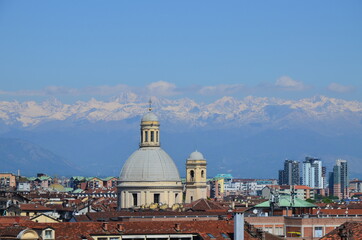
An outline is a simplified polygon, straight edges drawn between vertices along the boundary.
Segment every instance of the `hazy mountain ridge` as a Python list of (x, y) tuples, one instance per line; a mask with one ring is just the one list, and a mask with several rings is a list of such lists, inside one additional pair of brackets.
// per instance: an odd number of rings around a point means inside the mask
[[(362, 111), (362, 103), (357, 101), (349, 101), (321, 96), (297, 100), (287, 100), (272, 98), (248, 97), (240, 100), (232, 97), (224, 97), (210, 104), (198, 103), (190, 99), (185, 98), (175, 100), (152, 97), (154, 110), (162, 120), (185, 123), (191, 126), (217, 126), (224, 128), (259, 123), (274, 125), (279, 122), (297, 123), (302, 124), (309, 121), (323, 121), (329, 123), (338, 120), (342, 120), (355, 127), (361, 127)], [(147, 100), (132, 93), (128, 93), (114, 98), (108, 102), (92, 99), (86, 102), (80, 101), (70, 104), (64, 104), (55, 99), (50, 100), (39, 103), (33, 101), (21, 102), (0, 102), (0, 119), (7, 125), (19, 125), (23, 127), (35, 127), (50, 121), (88, 121), (92, 123), (100, 121), (120, 121), (134, 118), (143, 115), (147, 110)]]
[(19, 170), (21, 170), (21, 173), (27, 175), (31, 175), (38, 172), (42, 172), (50, 174), (57, 174), (66, 172), (71, 173), (82, 172), (75, 165), (67, 161), (63, 158), (44, 148), (30, 142), (20, 139), (4, 138), (0, 138), (0, 148), (1, 170), (3, 172), (10, 172), (15, 173)]

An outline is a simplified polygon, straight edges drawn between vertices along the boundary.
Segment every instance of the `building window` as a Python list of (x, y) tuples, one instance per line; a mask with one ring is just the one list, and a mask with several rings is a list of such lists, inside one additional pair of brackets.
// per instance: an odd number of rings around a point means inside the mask
[(323, 237), (323, 227), (315, 227), (314, 230), (314, 237)]
[(175, 203), (177, 201), (178, 193), (175, 193)]
[(134, 193), (132, 194), (133, 198), (133, 204), (134, 206), (138, 206), (138, 204), (137, 193)]
[(274, 235), (276, 235), (280, 236), (284, 235), (283, 228), (284, 227), (275, 227), (275, 230)]
[(225, 233), (221, 233), (222, 237), (225, 239), (230, 239), (230, 237)]
[(201, 173), (201, 177), (204, 178), (204, 170), (202, 170)]
[(159, 142), (159, 133), (160, 132), (156, 131), (156, 142)]
[(194, 181), (194, 172), (192, 169), (190, 172), (190, 181)]
[(149, 132), (151, 133), (151, 142), (154, 142), (154, 131)]
[(215, 235), (214, 237), (211, 233), (207, 233), (207, 234), (210, 238), (215, 239)]
[(154, 203), (159, 203), (160, 198), (160, 194), (156, 193), (158, 194), (154, 194)]
[(144, 140), (143, 139), (143, 131), (141, 131), (141, 142), (142, 144)]
[(148, 142), (148, 131), (145, 131), (145, 142)]
[(52, 230), (45, 230), (44, 235), (44, 239), (52, 239)]

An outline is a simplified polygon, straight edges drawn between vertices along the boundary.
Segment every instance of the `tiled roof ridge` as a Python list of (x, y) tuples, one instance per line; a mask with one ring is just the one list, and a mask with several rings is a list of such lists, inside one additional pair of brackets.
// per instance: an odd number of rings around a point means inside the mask
[[(327, 234), (323, 237), (322, 236), (321, 240), (328, 240), (341, 239), (341, 235), (348, 237), (345, 239), (362, 239), (362, 220), (360, 221), (348, 221), (344, 223)], [(352, 237), (353, 238), (348, 238), (350, 237)]]
[(208, 201), (207, 201), (204, 199), (202, 199), (206, 204), (207, 205), (210, 210), (211, 208), (209, 204)]

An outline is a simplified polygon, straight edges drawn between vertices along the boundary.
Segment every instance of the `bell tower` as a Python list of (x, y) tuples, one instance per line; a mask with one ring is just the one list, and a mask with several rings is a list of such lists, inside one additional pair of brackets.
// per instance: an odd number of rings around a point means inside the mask
[(189, 157), (186, 162), (186, 190), (185, 203), (189, 203), (199, 199), (206, 199), (207, 195), (206, 174), (206, 168), (207, 164), (206, 160), (201, 152), (196, 151), (191, 153)]
[(159, 121), (157, 117), (152, 111), (152, 103), (150, 99), (149, 104), (149, 112), (144, 115), (141, 121), (140, 143), (140, 148), (147, 147), (160, 147), (160, 134), (159, 129), (160, 125)]

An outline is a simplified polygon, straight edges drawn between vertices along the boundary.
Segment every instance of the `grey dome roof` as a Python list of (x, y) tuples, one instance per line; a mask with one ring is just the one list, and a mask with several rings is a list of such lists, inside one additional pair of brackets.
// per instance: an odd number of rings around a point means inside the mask
[(197, 150), (193, 152), (192, 152), (189, 157), (188, 159), (191, 160), (205, 160), (203, 154), (199, 152)]
[(120, 176), (120, 181), (181, 181), (177, 168), (174, 162), (171, 158), (165, 151), (158, 147), (149, 147), (145, 148), (141, 148), (134, 152), (128, 159), (125, 163), (121, 171)]
[(152, 112), (149, 112), (147, 113), (143, 116), (141, 121), (159, 121), (157, 116)]

